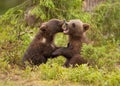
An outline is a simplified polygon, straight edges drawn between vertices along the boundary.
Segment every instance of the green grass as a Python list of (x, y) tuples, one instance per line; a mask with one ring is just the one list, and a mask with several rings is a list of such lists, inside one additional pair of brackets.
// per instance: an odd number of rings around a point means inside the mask
[(66, 68), (62, 67), (63, 64), (65, 60), (63, 57), (59, 57), (57, 58), (52, 60), (48, 59), (50, 60), (45, 64), (39, 65), (41, 66), (36, 66), (32, 67), (28, 66), (24, 69), (21, 67), (17, 65), (10, 65), (7, 63), (1, 61), (0, 65), (2, 66), (1, 68), (0, 77), (1, 75), (0, 82), (1, 80), (1, 85), (7, 85), (11, 86), (20, 85), (26, 86), (28, 83), (28, 85), (32, 85), (34, 84), (40, 86), (42, 86), (38, 84), (40, 83), (44, 84), (42, 85), (44, 86), (48, 84), (55, 86), (55, 82), (57, 86), (58, 85), (63, 85), (61, 86), (67, 85), (72, 86), (75, 82), (76, 85), (80, 85), (87, 86), (85, 85), (98, 86), (119, 86), (120, 80), (120, 67), (119, 65), (115, 65), (113, 69), (112, 67), (112, 70), (107, 67), (104, 66), (100, 68), (97, 67), (97, 65), (94, 67), (85, 65), (81, 65), (75, 68)]

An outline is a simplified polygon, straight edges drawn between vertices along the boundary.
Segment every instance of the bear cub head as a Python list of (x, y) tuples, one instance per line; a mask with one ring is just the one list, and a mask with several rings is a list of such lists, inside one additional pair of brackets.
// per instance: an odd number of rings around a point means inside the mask
[(69, 20), (71, 21), (67, 22), (62, 26), (64, 34), (71, 35), (69, 36), (79, 37), (83, 35), (85, 31), (86, 32), (89, 28), (89, 24), (85, 23), (84, 23), (81, 21), (77, 19), (73, 19), (75, 20)]
[(62, 32), (63, 31), (62, 26), (64, 23), (64, 21), (62, 20), (56, 19), (52, 19), (47, 22), (43, 23), (42, 24), (40, 27), (40, 31), (41, 29), (42, 33), (46, 33), (49, 37), (49, 35), (53, 35), (59, 32)]

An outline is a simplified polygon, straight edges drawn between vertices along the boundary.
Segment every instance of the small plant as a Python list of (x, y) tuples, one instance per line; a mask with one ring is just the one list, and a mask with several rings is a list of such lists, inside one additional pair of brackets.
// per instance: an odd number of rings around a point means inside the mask
[(120, 5), (119, 1), (114, 1), (114, 3), (110, 2), (108, 4), (108, 2), (101, 4), (95, 8), (97, 9), (94, 10), (94, 14), (93, 12), (91, 23), (92, 27), (92, 31), (95, 30), (95, 33), (93, 33), (94, 37), (94, 40), (99, 41), (99, 44), (101, 44), (101, 42), (104, 43), (108, 42), (105, 40), (110, 40), (114, 43), (116, 41), (120, 39), (118, 35), (120, 35), (119, 29), (119, 25), (120, 25), (118, 21), (120, 20), (120, 10), (119, 5)]
[(109, 68), (110, 64), (111, 66), (112, 67), (116, 62), (115, 58), (116, 60), (115, 55), (117, 55), (117, 54), (116, 52), (114, 56), (111, 55), (111, 51), (112, 52), (116, 51), (114, 49), (112, 50), (109, 46), (108, 50), (109, 49), (108, 51), (107, 48), (108, 46), (99, 47), (95, 47), (91, 45), (88, 45), (84, 44), (82, 48), (82, 52), (81, 53), (84, 58), (86, 58), (87, 61), (88, 59), (88, 63), (92, 64), (94, 66), (101, 67), (105, 66)]

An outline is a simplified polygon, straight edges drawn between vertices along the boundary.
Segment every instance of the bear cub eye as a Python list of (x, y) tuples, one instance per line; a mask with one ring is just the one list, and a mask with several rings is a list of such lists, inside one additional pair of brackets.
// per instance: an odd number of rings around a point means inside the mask
[(75, 28), (75, 23), (72, 23), (72, 27)]

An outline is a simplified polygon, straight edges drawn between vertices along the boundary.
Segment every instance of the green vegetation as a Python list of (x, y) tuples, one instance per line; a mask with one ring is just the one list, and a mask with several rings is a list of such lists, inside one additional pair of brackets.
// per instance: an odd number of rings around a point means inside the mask
[[(108, 2), (101, 4), (97, 6), (93, 13), (88, 13), (84, 12), (81, 10), (82, 0), (30, 0), (26, 0), (24, 3), (16, 7), (9, 9), (5, 14), (0, 16), (0, 86), (56, 86), (67, 86), (65, 85), (72, 86), (119, 86), (120, 82), (120, 29), (119, 31), (120, 23), (120, 1), (118, 0), (114, 1), (114, 3)], [(90, 29), (87, 33), (88, 37), (93, 41), (93, 45), (88, 45), (84, 44), (82, 50), (81, 54), (86, 60), (92, 64), (91, 66), (83, 65), (81, 65), (75, 68), (64, 68), (61, 66), (65, 63), (65, 58), (61, 56), (57, 58), (53, 59), (49, 59), (47, 63), (39, 66), (34, 66), (32, 67), (28, 65), (26, 68), (23, 68), (21, 62), (22, 57), (24, 53), (24, 52), (31, 41), (38, 30), (37, 26), (43, 22), (48, 20), (52, 18), (65, 19), (69, 21), (71, 19), (79, 19), (90, 24), (91, 28)], [(56, 35), (55, 40), (55, 44), (58, 46), (66, 46), (67, 44), (67, 36), (61, 33), (60, 33)], [(33, 26), (28, 26), (26, 23), (25, 18), (25, 14), (31, 15), (35, 15), (35, 16), (37, 20)]]

